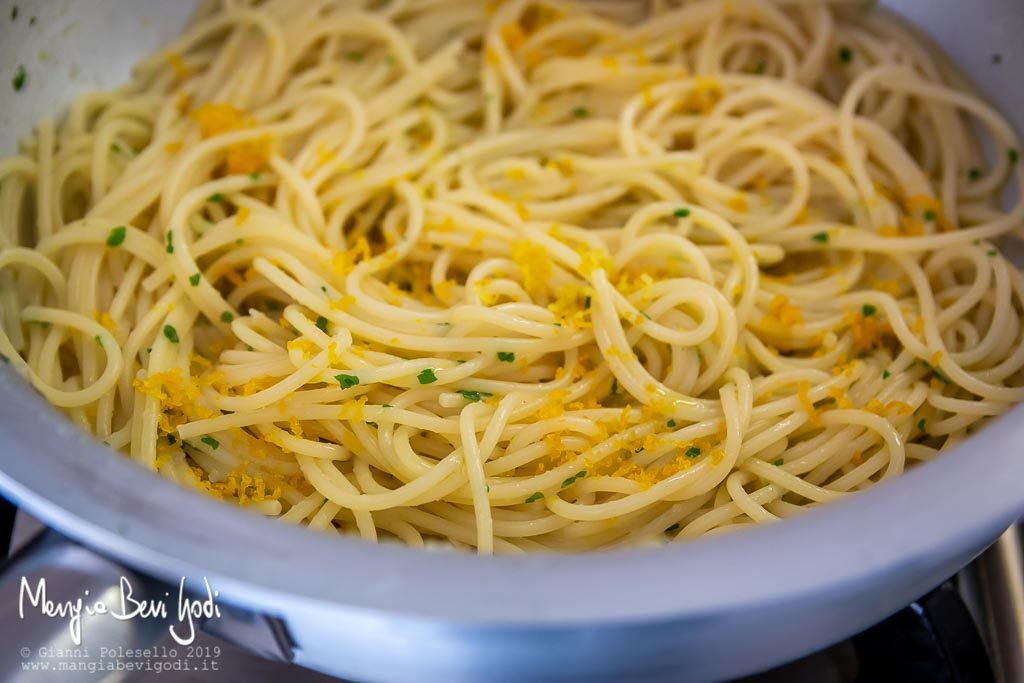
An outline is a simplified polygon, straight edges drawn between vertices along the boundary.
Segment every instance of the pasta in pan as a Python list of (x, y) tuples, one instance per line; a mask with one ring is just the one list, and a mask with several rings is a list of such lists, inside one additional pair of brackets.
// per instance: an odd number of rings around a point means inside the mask
[(669, 2), (223, 0), (203, 3), (181, 38), (137, 66), (129, 85), (78, 99), (59, 123), (44, 120), (16, 155), (0, 162), (0, 353), (52, 403), (111, 447), (178, 483), (294, 523), (419, 546), (439, 540), (481, 552), (573, 551), (668, 542), (784, 518), (892, 477), (956, 444), (1023, 396), (1022, 275), (1003, 254), (1003, 237), (1020, 234), (1024, 213), (1015, 131), (931, 47), (893, 17), (849, 3), (712, 0)]

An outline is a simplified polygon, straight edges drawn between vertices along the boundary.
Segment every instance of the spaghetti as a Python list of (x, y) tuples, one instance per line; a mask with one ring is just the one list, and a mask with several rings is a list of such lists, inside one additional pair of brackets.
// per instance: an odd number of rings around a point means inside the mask
[[(354, 1), (205, 1), (180, 39), (138, 65), (128, 86), (79, 98), (61, 122), (43, 121), (14, 157), (0, 161), (0, 353), (79, 426), (164, 477), (291, 523), (419, 546), (438, 540), (484, 553), (589, 549), (660, 543), (786, 518), (891, 477), (953, 445), (1022, 397), (1024, 280), (997, 245), (1024, 225), (1016, 134), (934, 51), (894, 18), (845, 3), (734, 0), (607, 2), (428, 0)], [(1007, 210), (999, 200), (1008, 187), (1018, 200)]]

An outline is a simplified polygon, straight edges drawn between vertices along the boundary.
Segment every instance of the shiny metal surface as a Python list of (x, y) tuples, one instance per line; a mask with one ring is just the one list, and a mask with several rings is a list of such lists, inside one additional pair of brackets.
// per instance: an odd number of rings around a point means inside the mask
[(983, 617), (997, 679), (1001, 683), (1016, 683), (1024, 680), (1024, 548), (1020, 526), (1014, 525), (1003, 534), (975, 563)]
[[(1024, 460), (1017, 449), (1024, 440), (1024, 408), (1017, 408), (962, 446), (894, 481), (780, 525), (671, 547), (583, 556), (481, 557), (370, 544), (284, 526), (185, 491), (142, 470), (78, 432), (4, 367), (0, 372), (0, 489), (56, 528), (129, 565), (175, 583), (179, 576), (205, 577), (233, 603), (281, 617), (295, 641), (295, 662), (358, 681), (523, 681), (717, 680), (760, 670), (818, 649), (860, 630), (916, 598), (966, 564), (1024, 512)], [(0, 87), (0, 152), (12, 150), (16, 133), (23, 133), (88, 80), (111, 84), (123, 79), (127, 64), (177, 31), (191, 3), (100, 0), (59, 3), (21, 1), (21, 12), (40, 14), (38, 33), (14, 32), (0, 25), (0, 64), (30, 63), (30, 85), (19, 97)], [(913, 18), (934, 36), (1021, 127), (1024, 122), (1024, 91), (1015, 77), (1024, 62), (1024, 2), (1003, 0), (895, 0), (886, 4)], [(107, 15), (128, 32), (102, 26)], [(78, 67), (78, 80), (67, 76), (72, 62)]]
[[(167, 622), (159, 619), (115, 619), (107, 615), (89, 615), (83, 612), (79, 623), (80, 638), (77, 642), (71, 629), (72, 619), (69, 612), (47, 615), (47, 601), (82, 600), (90, 604), (100, 599), (114, 606), (122, 592), (121, 581), (128, 580), (130, 587), (129, 600), (152, 600), (162, 596), (166, 587), (150, 580), (63, 538), (53, 531), (43, 533), (22, 550), (8, 563), (0, 577), (0, 619), (7, 646), (0, 648), (0, 680), (12, 683), (30, 683), (54, 680), (58, 660), (73, 667), (89, 658), (65, 657), (59, 653), (88, 651), (98, 658), (103, 647), (145, 648), (156, 644), (166, 634)], [(112, 680), (106, 671), (75, 670), (62, 672), (71, 679), (85, 683)], [(51, 610), (62, 609), (54, 605)]]

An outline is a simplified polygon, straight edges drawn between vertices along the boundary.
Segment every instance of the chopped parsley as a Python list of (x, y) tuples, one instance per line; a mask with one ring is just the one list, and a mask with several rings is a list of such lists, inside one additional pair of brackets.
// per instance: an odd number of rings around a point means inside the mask
[(207, 201), (210, 202), (219, 203), (223, 201), (223, 194), (219, 193), (215, 193), (207, 198)]
[(1008, 157), (1011, 164), (1015, 164), (1019, 161), (1020, 157), (1019, 151), (1015, 148), (1011, 148), (1008, 152)]
[(691, 216), (691, 210), (685, 207), (675, 210), (673, 213), (674, 216), (680, 218), (685, 218)]
[(982, 176), (982, 172), (980, 168), (976, 167), (971, 167), (968, 172), (968, 177), (971, 181), (975, 181), (979, 180)]
[(515, 352), (497, 352), (497, 359), (501, 362), (511, 363), (515, 361)]
[(177, 439), (173, 434), (167, 434), (166, 437), (167, 440), (170, 445), (174, 445), (176, 443)]
[(920, 419), (917, 424), (917, 429), (920, 431), (925, 431), (926, 422), (924, 419)]
[(864, 304), (862, 308), (862, 312), (865, 317), (869, 317), (874, 315), (877, 311), (877, 309), (874, 305), (870, 304)]
[(812, 235), (811, 239), (817, 242), (822, 243), (827, 243), (829, 240), (829, 235), (825, 232), (820, 232)]
[(433, 369), (426, 369), (418, 373), (417, 378), (420, 384), (425, 385), (433, 383), (437, 381), (437, 377)]
[(994, 256), (998, 255), (998, 251), (996, 249), (992, 249), (987, 252), (988, 256)]
[(924, 212), (923, 216), (924, 220), (930, 222), (934, 222), (937, 218), (935, 211), (931, 209), (929, 209)]
[(592, 301), (591, 296), (586, 296), (584, 302), (584, 308), (586, 309), (590, 309), (591, 307)]
[(777, 459), (772, 462), (776, 466), (782, 466), (784, 463), (784, 459), (780, 458)]
[(10, 16), (11, 20), (11, 21), (15, 21), (17, 19), (19, 11), (19, 7), (18, 5), (14, 5), (11, 10)]
[(254, 181), (258, 181), (260, 177), (260, 173), (258, 172), (253, 172), (249, 174), (249, 178)]
[(586, 470), (581, 470), (581, 471), (572, 476), (569, 477), (562, 481), (561, 487), (565, 488), (572, 485), (579, 479), (585, 477), (587, 473)]
[(1001, 53), (994, 53), (992, 56), (992, 62), (995, 64), (1001, 64), (1003, 59)]
[(702, 452), (700, 448), (695, 446), (691, 446), (685, 451), (685, 455), (690, 458), (695, 458), (700, 456)]
[(233, 313), (229, 311), (223, 311), (220, 316), (220, 321), (223, 323), (230, 323), (233, 321), (234, 317)]
[(673, 533), (679, 530), (681, 526), (679, 522), (673, 524), (665, 529), (665, 533)]
[(327, 318), (323, 316), (319, 316), (316, 321), (316, 325), (322, 332), (327, 333), (328, 331), (328, 322), (329, 322)]
[(585, 107), (580, 106), (573, 109), (572, 112), (573, 117), (578, 119), (587, 118), (589, 115), (589, 110)]
[(94, 338), (98, 346), (103, 347), (102, 339), (100, 335), (96, 335), (95, 338)]
[(211, 448), (215, 450), (219, 448), (220, 443), (214, 438), (210, 436), (204, 436), (199, 440)]
[(116, 143), (111, 143), (110, 147), (110, 151), (117, 154), (121, 154), (122, 150), (120, 146), (115, 142)]
[(111, 230), (106, 240), (107, 246), (114, 247), (120, 246), (125, 240), (127, 234), (127, 230), (125, 226), (119, 226), (112, 229)]
[(362, 62), (366, 55), (362, 52), (348, 51), (345, 56), (347, 60), (355, 63)]
[(335, 376), (336, 381), (337, 381), (342, 389), (347, 389), (360, 384), (360, 381), (358, 377), (352, 375), (340, 374)]
[(884, 379), (888, 379), (891, 375), (892, 374), (888, 369), (884, 369), (882, 373), (882, 378)]
[(614, 378), (611, 387), (610, 392), (612, 395), (617, 394), (618, 390), (618, 387), (617, 378)]
[(191, 286), (198, 286), (201, 279), (201, 274), (197, 272), (188, 278)]
[(171, 342), (176, 344), (179, 343), (179, 339), (178, 334), (176, 330), (172, 325), (166, 324), (163, 328), (163, 333), (166, 338)]
[(457, 393), (461, 395), (468, 401), (473, 402), (477, 402), (483, 399), (490, 398), (493, 394), (486, 392), (467, 390), (459, 390)]
[(395, 57), (389, 54), (385, 58), (385, 62), (390, 66), (394, 66), (395, 64)]
[(544, 496), (542, 492), (535, 492), (528, 497), (525, 501), (527, 503), (531, 503), (536, 502), (542, 500)]
[(838, 50), (838, 55), (839, 59), (842, 63), (847, 64), (851, 63), (853, 57), (853, 53), (852, 49), (848, 46), (843, 45)]
[(667, 427), (672, 428), (676, 427), (676, 421), (673, 419), (671, 419), (667, 421)]
[(26, 82), (27, 77), (27, 73), (24, 66), (19, 64), (15, 72), (15, 74), (12, 80), (12, 86), (15, 91), (18, 92), (22, 91)]
[(174, 253), (173, 238), (173, 233), (169, 231), (166, 234), (166, 242), (165, 251), (169, 254)]
[(755, 65), (754, 69), (754, 73), (760, 75), (765, 73), (766, 69), (766, 65), (765, 61), (761, 60)]

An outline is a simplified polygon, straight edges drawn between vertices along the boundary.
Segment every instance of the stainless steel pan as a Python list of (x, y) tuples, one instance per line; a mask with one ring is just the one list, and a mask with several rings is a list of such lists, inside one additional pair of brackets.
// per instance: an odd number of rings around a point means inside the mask
[[(114, 561), (176, 585), (180, 576), (207, 577), (224, 599), (243, 609), (210, 625), (268, 653), (289, 656), (301, 664), (360, 681), (714, 680), (744, 674), (808, 653), (856, 632), (927, 591), (969, 561), (1024, 512), (1024, 409), (1017, 409), (963, 445), (895, 481), (779, 525), (665, 548), (572, 556), (484, 557), (375, 545), (290, 527), (192, 494), (154, 476), (88, 439), (10, 372), (0, 371), (0, 489), (54, 528)], [(17, 62), (28, 66), (29, 86), (18, 95), (0, 81), (0, 152), (11, 152), (16, 138), (83, 90), (122, 82), (132, 62), (178, 32), (192, 6), (190, 2), (111, 0), (46, 2), (19, 2), (22, 17), (35, 15), (36, 24), (8, 23), (9, 1), (0, 8), (0, 68), (12, 73)], [(1012, 119), (1023, 128), (1024, 4), (1018, 0), (893, 0), (887, 4), (930, 32)], [(100, 567), (88, 581), (104, 581), (111, 562), (85, 563), (82, 552), (59, 541), (41, 544), (0, 585), (0, 617), (9, 612), (10, 578), (22, 571), (46, 572), (41, 556), (80, 576)]]

